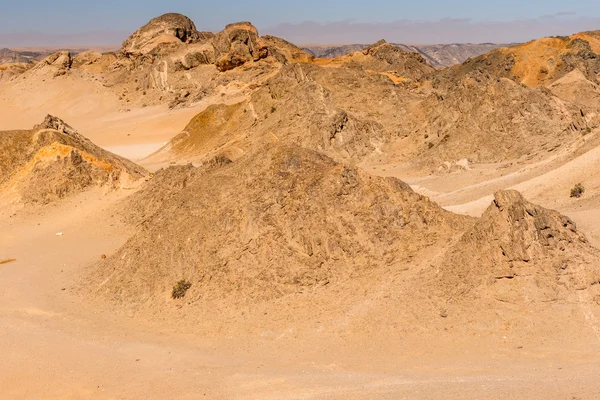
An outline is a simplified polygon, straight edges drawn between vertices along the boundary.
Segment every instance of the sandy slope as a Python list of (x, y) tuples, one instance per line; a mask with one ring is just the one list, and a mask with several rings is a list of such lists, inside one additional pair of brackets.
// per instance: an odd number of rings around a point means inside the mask
[(156, 150), (182, 130), (190, 119), (208, 105), (201, 103), (191, 108), (169, 110), (166, 105), (140, 108), (128, 107), (126, 103), (121, 102), (113, 92), (99, 81), (77, 71), (78, 76), (59, 77), (46, 80), (27, 80), (0, 84), (0, 130), (27, 129), (38, 123), (48, 114), (53, 114), (67, 121), (91, 140), (101, 146), (120, 155), (134, 159), (140, 159)]

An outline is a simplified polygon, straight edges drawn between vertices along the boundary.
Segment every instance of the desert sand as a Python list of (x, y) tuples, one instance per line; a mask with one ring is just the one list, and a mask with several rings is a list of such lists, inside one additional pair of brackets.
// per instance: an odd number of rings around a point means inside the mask
[[(597, 32), (504, 48), (438, 72), (422, 58), (383, 42), (334, 60), (315, 59), (281, 39), (260, 36), (249, 23), (233, 24), (215, 35), (198, 31), (188, 18), (171, 14), (152, 21), (126, 41), (119, 55), (56, 56), (0, 83), (0, 189), (0, 399), (366, 399), (595, 399), (600, 388), (600, 255), (600, 182), (595, 171), (600, 163), (596, 66), (586, 51), (597, 51)], [(172, 298), (171, 287), (181, 278), (192, 283), (182, 300)], [(540, 63), (561, 53), (565, 64), (539, 75)], [(575, 183), (586, 185), (582, 198), (568, 196)]]

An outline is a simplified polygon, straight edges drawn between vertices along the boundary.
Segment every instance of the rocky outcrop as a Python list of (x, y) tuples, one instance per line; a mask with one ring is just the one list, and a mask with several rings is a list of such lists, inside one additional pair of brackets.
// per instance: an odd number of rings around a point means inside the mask
[(33, 130), (0, 132), (0, 189), (2, 199), (25, 203), (46, 204), (96, 186), (114, 189), (131, 184), (148, 174), (145, 170), (132, 162), (104, 150), (91, 142), (59, 118), (48, 115), (42, 123), (35, 126)]
[(366, 48), (362, 52), (365, 56), (369, 56), (376, 61), (367, 62), (365, 67), (383, 72), (392, 70), (402, 76), (408, 77), (412, 79), (420, 79), (424, 76), (433, 72), (433, 68), (427, 64), (427, 61), (419, 54), (405, 51), (396, 46), (386, 42), (384, 39)]
[(131, 57), (142, 56), (152, 51), (159, 45), (165, 43), (193, 43), (198, 41), (204, 37), (201, 33), (197, 31), (195, 24), (187, 17), (183, 15), (174, 13), (169, 13), (153, 19), (147, 24), (132, 34), (123, 44), (121, 50), (121, 54), (126, 57)]
[(542, 302), (565, 298), (573, 293), (573, 289), (582, 290), (590, 288), (600, 276), (600, 268), (593, 262), (596, 252), (571, 219), (559, 213), (528, 202), (518, 191), (501, 191), (496, 193), (494, 201), (478, 221), (447, 254), (440, 268), (440, 284), (450, 297), (491, 297), (501, 301), (518, 303), (523, 302)]
[(248, 22), (241, 22), (228, 25), (224, 30), (216, 34), (213, 40), (213, 44), (215, 51), (216, 66), (219, 71), (223, 72), (237, 67), (249, 62), (258, 60), (264, 58), (268, 55), (267, 51), (259, 46), (258, 39), (258, 32), (256, 28)]
[(135, 223), (144, 221), (140, 231), (102, 265), (89, 281), (102, 293), (120, 302), (142, 305), (150, 299), (162, 300), (176, 281), (186, 278), (192, 283), (189, 297), (203, 296), (197, 306), (209, 309), (224, 299), (230, 304), (248, 303), (252, 304), (330, 285), (334, 286), (379, 268), (392, 267), (402, 260), (455, 234), (470, 219), (451, 214), (413, 191), (402, 181), (370, 176), (353, 167), (338, 163), (319, 153), (295, 146), (273, 145), (237, 161), (221, 163), (207, 162), (202, 168), (174, 167), (158, 172), (150, 183), (124, 204), (124, 215)]
[(67, 135), (74, 136), (78, 135), (77, 131), (59, 118), (51, 115), (47, 115), (42, 123), (34, 127), (34, 130), (51, 129)]
[(267, 50), (268, 56), (273, 58), (284, 65), (293, 62), (310, 62), (315, 58), (295, 45), (283, 39), (276, 37), (267, 35), (259, 38), (259, 44)]
[(33, 67), (31, 71), (35, 73), (47, 73), (51, 74), (55, 77), (61, 76), (66, 74), (72, 67), (73, 59), (71, 53), (67, 51), (61, 51), (53, 54), (45, 58)]

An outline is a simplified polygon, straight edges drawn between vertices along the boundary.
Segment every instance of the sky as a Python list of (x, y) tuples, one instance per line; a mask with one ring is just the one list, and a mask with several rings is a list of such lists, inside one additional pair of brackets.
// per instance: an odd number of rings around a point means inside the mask
[(191, 18), (199, 30), (218, 31), (229, 23), (237, 21), (251, 21), (262, 34), (275, 34), (298, 44), (315, 43), (369, 43), (385, 37), (387, 41), (419, 44), (465, 42), (497, 42), (506, 43), (524, 41), (542, 36), (568, 34), (585, 30), (600, 29), (600, 8), (597, 0), (505, 0), (501, 1), (399, 0), (296, 0), (278, 1), (256, 0), (179, 0), (175, 1), (155, 0), (107, 0), (95, 1), (73, 0), (0, 0), (0, 46), (70, 45), (118, 45), (132, 32), (152, 18), (167, 12), (179, 12)]

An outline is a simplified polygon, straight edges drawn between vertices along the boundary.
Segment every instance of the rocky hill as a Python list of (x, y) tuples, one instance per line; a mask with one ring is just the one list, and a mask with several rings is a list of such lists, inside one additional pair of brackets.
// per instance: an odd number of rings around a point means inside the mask
[(598, 85), (578, 75), (569, 75), (548, 88), (527, 86), (507, 77), (500, 78), (474, 68), (469, 74), (460, 72), (470, 63), (439, 72), (425, 64), (421, 58), (396, 49), (384, 56), (376, 51), (391, 48), (389, 44), (379, 44), (364, 51), (335, 59), (287, 65), (256, 87), (245, 101), (235, 104), (212, 106), (200, 114), (153, 159), (184, 157), (191, 160), (211, 157), (220, 152), (235, 158), (266, 142), (296, 143), (324, 153), (339, 160), (359, 162), (403, 162), (434, 171), (449, 168), (462, 160), (474, 163), (496, 162), (509, 159), (519, 159), (536, 154), (546, 155), (561, 146), (574, 142), (598, 126)]
[(97, 274), (91, 280), (91, 288), (117, 301), (131, 304), (168, 303), (171, 289), (176, 282), (187, 279), (192, 285), (187, 297), (202, 309), (218, 308), (223, 300), (228, 304), (250, 304), (335, 286), (382, 268), (400, 268), (414, 257), (442, 245), (470, 224), (471, 220), (445, 211), (398, 180), (373, 177), (354, 167), (336, 162), (320, 153), (295, 146), (272, 145), (232, 162), (224, 156), (215, 157), (200, 167), (173, 167), (159, 171), (147, 185), (123, 204), (123, 216), (131, 223), (141, 223), (141, 230), (116, 253), (98, 266)]
[(127, 160), (106, 151), (95, 145), (61, 120), (50, 115), (32, 130), (0, 132), (0, 186), (3, 200), (45, 204), (82, 191), (94, 186), (104, 186), (110, 189), (125, 186), (147, 175), (144, 169)]
[(456, 76), (462, 76), (476, 72), (487, 74), (497, 77), (506, 77), (530, 87), (546, 86), (576, 69), (580, 70), (588, 80), (597, 83), (597, 75), (600, 70), (598, 53), (600, 49), (598, 42), (598, 32), (587, 32), (565, 37), (552, 37), (535, 40), (521, 45), (497, 49), (468, 61), (447, 71), (447, 73)]
[[(474, 58), (497, 48), (509, 46), (504, 44), (494, 44), (490, 43), (476, 44), (462, 44), (430, 45), (411, 45), (396, 43), (392, 44), (406, 51), (417, 53), (424, 57), (428, 64), (436, 68), (442, 68), (462, 63), (470, 58)], [(334, 58), (343, 56), (353, 52), (361, 51), (370, 46), (366, 44), (353, 44), (351, 45), (341, 45), (337, 46), (319, 45), (302, 46), (302, 49), (313, 56), (321, 58)]]
[[(315, 152), (295, 146), (270, 145), (233, 162), (224, 156), (215, 157), (200, 167), (182, 166), (160, 170), (146, 186), (120, 206), (124, 220), (139, 227), (139, 231), (111, 257), (94, 265), (81, 288), (83, 292), (106, 299), (123, 308), (152, 313), (168, 310), (185, 313), (187, 322), (222, 332), (236, 331), (229, 321), (243, 320), (244, 332), (259, 333), (269, 329), (283, 330), (293, 326), (295, 333), (315, 324), (326, 331), (406, 332), (446, 330), (473, 332), (496, 332), (509, 324), (514, 338), (551, 330), (553, 325), (583, 308), (593, 313), (600, 308), (600, 252), (589, 244), (569, 218), (525, 201), (518, 192), (500, 192), (481, 220), (448, 213), (397, 179), (375, 177)], [(545, 319), (537, 327), (528, 326), (528, 314), (521, 309), (533, 310)], [(575, 333), (583, 318), (563, 332)], [(181, 299), (173, 299), (179, 282), (182, 286)]]
[(518, 191), (503, 191), (495, 194), (495, 199), (478, 222), (467, 231), (456, 245), (448, 251), (441, 269), (441, 285), (458, 300), (459, 296), (474, 297), (489, 296), (502, 301), (520, 303), (531, 301), (541, 302), (576, 299), (576, 290), (592, 290), (592, 298), (600, 294), (600, 288), (595, 287), (600, 279), (600, 270), (593, 260), (597, 257), (597, 253), (571, 219), (556, 212), (530, 203)]

